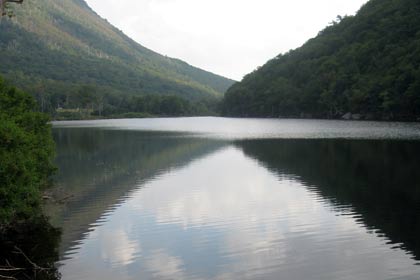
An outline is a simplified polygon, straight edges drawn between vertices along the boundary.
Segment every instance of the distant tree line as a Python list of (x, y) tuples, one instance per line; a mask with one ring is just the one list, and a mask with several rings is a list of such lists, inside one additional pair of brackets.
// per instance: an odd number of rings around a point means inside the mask
[(385, 119), (416, 120), (420, 118), (420, 2), (416, 0), (372, 0), (363, 6), (356, 16), (339, 17), (326, 28), (315, 38), (310, 40), (300, 48), (278, 56), (257, 70), (245, 77), (242, 82), (236, 84), (227, 91), (223, 103), (223, 113), (230, 116), (332, 118), (339, 118), (349, 112), (366, 119)]
[(37, 101), (39, 111), (47, 113), (54, 119), (78, 119), (101, 118), (138, 117), (153, 117), (165, 116), (169, 117), (207, 115), (215, 115), (219, 112), (220, 101), (214, 97), (203, 98), (186, 98), (171, 94), (166, 95), (162, 94), (146, 94), (142, 95), (126, 94), (121, 94), (117, 92), (92, 85), (82, 85), (74, 87), (63, 86), (62, 91), (59, 87), (50, 92), (47, 85), (41, 81), (27, 87)]

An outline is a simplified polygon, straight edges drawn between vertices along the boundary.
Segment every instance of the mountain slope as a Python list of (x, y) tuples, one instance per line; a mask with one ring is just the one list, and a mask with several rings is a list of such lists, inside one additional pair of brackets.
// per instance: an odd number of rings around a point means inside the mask
[[(160, 55), (138, 44), (100, 17), (82, 0), (43, 0), (29, 1), (15, 8), (15, 16), (12, 20), (2, 19), (0, 25), (0, 74), (32, 93), (47, 95), (51, 106), (62, 106), (71, 94), (75, 94), (84, 84), (96, 87), (97, 91), (113, 94), (172, 94), (190, 99), (211, 98), (221, 96), (233, 81), (191, 66), (184, 62)], [(60, 101), (52, 100), (55, 95)]]
[(301, 47), (286, 54), (277, 56), (259, 69), (245, 77), (243, 81), (232, 86), (225, 95), (224, 104), (225, 115), (242, 116), (272, 116), (337, 118), (348, 112), (367, 119), (419, 119), (420, 113), (420, 0), (371, 0), (360, 9), (356, 16), (340, 18), (321, 32), (316, 38), (310, 40)]

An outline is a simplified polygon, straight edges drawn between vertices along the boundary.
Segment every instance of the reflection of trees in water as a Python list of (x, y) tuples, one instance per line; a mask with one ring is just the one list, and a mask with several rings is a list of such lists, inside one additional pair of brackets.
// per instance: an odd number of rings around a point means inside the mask
[(109, 130), (78, 128), (67, 128), (63, 129), (54, 129), (53, 133), (57, 143), (57, 165), (60, 171), (56, 178), (57, 186), (56, 191), (63, 191), (62, 197), (72, 196), (65, 204), (52, 204), (47, 207), (47, 213), (53, 213), (53, 224), (63, 228), (62, 242), (60, 252), (64, 253), (83, 238), (84, 234), (89, 231), (90, 225), (96, 222), (124, 200), (130, 192), (142, 185), (142, 183), (172, 169), (177, 168), (216, 150), (222, 146), (221, 142), (197, 138), (179, 137), (186, 135), (170, 133), (130, 131), (124, 130)]
[(59, 230), (51, 226), (48, 221), (43, 218), (39, 218), (25, 224), (17, 225), (12, 229), (0, 233), (0, 262), (1, 266), (0, 273), (0, 279), (28, 279), (51, 280), (61, 279), (55, 264), (59, 259), (58, 248), (61, 234)]
[(242, 148), (247, 155), (259, 161), (273, 172), (279, 174), (291, 174), (296, 175), (308, 186), (312, 186), (313, 190), (337, 205), (351, 205), (357, 213), (361, 215), (361, 220), (369, 229), (376, 230), (388, 237), (392, 243), (401, 244), (402, 248), (413, 253), (416, 259), (420, 259), (420, 207), (420, 162), (417, 157), (420, 153), (420, 142), (403, 141), (321, 140), (261, 140), (257, 141), (239, 141), (235, 144)]
[[(90, 129), (64, 129), (54, 131), (54, 136), (57, 142), (57, 165), (60, 170), (55, 181), (59, 184), (52, 192), (62, 189), (66, 196), (71, 195), (64, 203), (50, 203), (46, 207), (46, 213), (53, 215), (54, 224), (63, 229), (60, 243), (60, 232), (44, 220), (35, 221), (29, 225), (23, 225), (7, 232), (1, 232), (0, 241), (0, 264), (8, 268), (28, 268), (30, 269), (8, 272), (0, 270), (0, 274), (18, 279), (59, 279), (59, 273), (54, 266), (59, 258), (59, 252), (64, 253), (69, 247), (82, 238), (89, 230), (91, 224), (97, 221), (108, 211), (126, 197), (129, 192), (138, 187), (140, 182), (151, 179), (156, 176), (173, 168), (177, 168), (216, 150), (223, 145), (219, 142), (196, 138), (176, 137), (182, 135), (155, 133), (147, 133), (128, 131), (117, 131)], [(35, 269), (31, 262), (42, 268), (52, 267), (54, 269)], [(21, 249), (24, 255), (16, 252)]]

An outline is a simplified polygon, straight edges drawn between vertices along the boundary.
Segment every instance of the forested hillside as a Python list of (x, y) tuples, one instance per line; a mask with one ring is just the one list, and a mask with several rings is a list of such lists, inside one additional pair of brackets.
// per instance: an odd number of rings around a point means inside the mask
[[(121, 109), (122, 103), (132, 103), (132, 97), (148, 95), (154, 96), (169, 95), (193, 102), (200, 101), (204, 107), (216, 98), (220, 98), (233, 81), (191, 66), (182, 61), (160, 55), (136, 43), (91, 10), (83, 0), (29, 0), (20, 5), (13, 7), (13, 19), (4, 18), (0, 19), (0, 73), (8, 80), (37, 97), (43, 111), (53, 112), (58, 108), (70, 109), (81, 108), (110, 113), (126, 112), (129, 108)], [(155, 103), (163, 102), (157, 99)]]
[(267, 117), (265, 116), (340, 118), (345, 114), (349, 117), (353, 114), (354, 118), (379, 119), (418, 120), (420, 113), (420, 0), (371, 0), (361, 8), (355, 16), (339, 17), (315, 37), (297, 49), (276, 57), (229, 89), (224, 98), (224, 114), (232, 116), (248, 116)]

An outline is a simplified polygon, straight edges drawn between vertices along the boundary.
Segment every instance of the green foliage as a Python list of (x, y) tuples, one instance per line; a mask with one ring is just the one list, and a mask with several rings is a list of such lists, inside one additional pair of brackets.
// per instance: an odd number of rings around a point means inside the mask
[(103, 95), (138, 95), (175, 95), (189, 100), (220, 99), (222, 95), (233, 82), (223, 77), (201, 70), (181, 61), (160, 55), (136, 43), (91, 10), (84, 1), (76, 0), (38, 0), (25, 2), (16, 12), (16, 16), (11, 20), (4, 19), (0, 24), (0, 73), (14, 84), (36, 97), (42, 111), (52, 113), (59, 107), (78, 108), (71, 105), (71, 98), (88, 93), (87, 89), (80, 91), (84, 87), (92, 87)]
[[(137, 116), (182, 116), (205, 115), (215, 115), (219, 110), (219, 100), (211, 97), (202, 98), (197, 100), (184, 98), (173, 94), (167, 95), (157, 95), (147, 94), (145, 95), (115, 94), (104, 93), (95, 87), (91, 86), (82, 86), (72, 94), (54, 95), (54, 100), (40, 100), (39, 103), (44, 104), (43, 108), (47, 111), (51, 108), (57, 108), (50, 112), (55, 120), (78, 119), (111, 118), (117, 118), (124, 117), (129, 113), (132, 117)], [(55, 103), (52, 107), (50, 102)]]
[(157, 95), (146, 95), (144, 96), (139, 96), (107, 97), (103, 99), (104, 105), (101, 113), (97, 108), (100, 106), (95, 106), (94, 114), (103, 116), (105, 117), (118, 115), (128, 113), (142, 113), (151, 116), (181, 116), (204, 115), (214, 114), (217, 109), (217, 102), (212, 99), (204, 99), (200, 101), (192, 102), (183, 98), (173, 95), (155, 96)]
[(48, 123), (49, 119), (46, 115), (33, 111), (36, 107), (32, 97), (12, 87), (7, 86), (0, 78), (0, 228), (8, 225), (9, 223), (28, 218), (41, 214), (39, 210), (40, 200), (40, 189), (47, 185), (49, 177), (54, 169), (52, 163), (52, 157), (54, 153), (54, 144), (51, 135), (50, 126)]
[(245, 77), (242, 82), (236, 84), (229, 89), (225, 96), (223, 107), (224, 114), (235, 116), (272, 116), (337, 118), (348, 112), (363, 114), (367, 118), (419, 119), (420, 115), (420, 16), (420, 2), (415, 0), (372, 0), (361, 8), (356, 16), (339, 17), (338, 20), (320, 32), (316, 38), (310, 40), (301, 47), (273, 59), (262, 67)]

